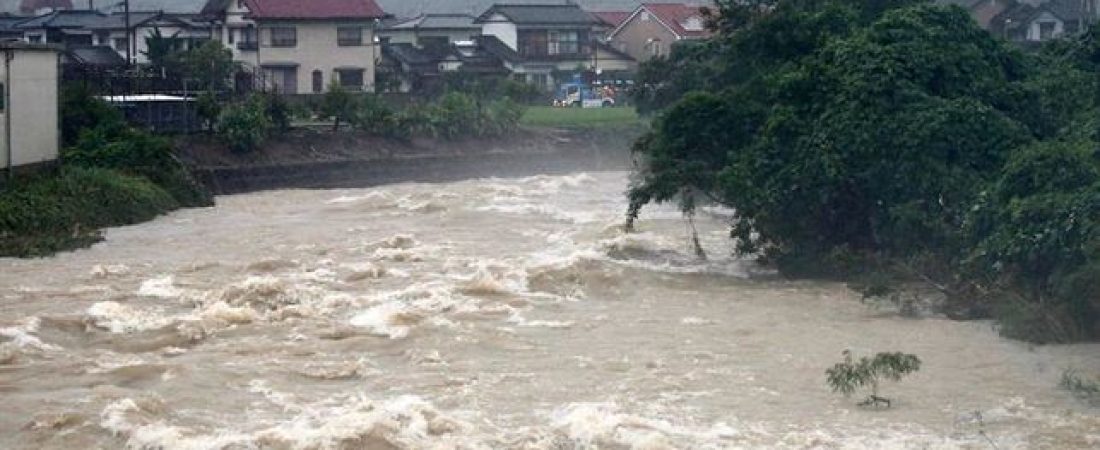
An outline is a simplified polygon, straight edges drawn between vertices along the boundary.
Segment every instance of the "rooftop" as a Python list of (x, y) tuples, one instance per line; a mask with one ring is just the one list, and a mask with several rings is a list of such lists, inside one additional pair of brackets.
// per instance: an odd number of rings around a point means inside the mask
[(705, 37), (710, 33), (705, 29), (700, 6), (681, 3), (646, 3), (641, 6), (680, 37)]
[(477, 18), (477, 23), (483, 23), (489, 20), (494, 14), (500, 14), (515, 24), (524, 25), (594, 25), (599, 23), (596, 18), (575, 4), (541, 4), (537, 5), (519, 4), (495, 4)]
[(374, 0), (245, 0), (251, 17), (259, 19), (381, 19), (386, 15)]
[(409, 19), (404, 19), (396, 21), (386, 28), (396, 30), (425, 29), (478, 29), (481, 27), (473, 22), (477, 19), (471, 15), (457, 14), (425, 14)]

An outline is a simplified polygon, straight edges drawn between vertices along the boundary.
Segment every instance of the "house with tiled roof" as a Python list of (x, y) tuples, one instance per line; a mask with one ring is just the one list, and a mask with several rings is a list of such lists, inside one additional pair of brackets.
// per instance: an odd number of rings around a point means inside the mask
[(1036, 43), (1058, 38), (1067, 35), (1075, 34), (1084, 30), (1091, 24), (1097, 21), (1100, 8), (1100, 1), (1092, 0), (1022, 0), (1011, 2), (997, 15), (990, 22), (988, 28), (993, 33), (1015, 42), (1026, 43)]
[(128, 58), (134, 63), (140, 64), (148, 62), (146, 56), (148, 39), (155, 35), (173, 37), (179, 50), (186, 50), (211, 38), (211, 32), (208, 24), (181, 16), (156, 12), (132, 11), (128, 16), (122, 13), (105, 13), (98, 10), (57, 10), (30, 18), (25, 18), (13, 26), (27, 42), (59, 44), (68, 51), (93, 47), (100, 55), (105, 50), (113, 51), (123, 58)]
[(596, 17), (572, 3), (560, 4), (494, 4), (474, 21), (482, 26), (481, 46), (501, 60), (515, 78), (545, 88), (553, 87), (554, 75), (579, 70), (595, 72), (618, 72), (631, 70), (637, 65), (633, 58), (611, 47), (602, 41), (602, 23)]
[(354, 91), (373, 91), (376, 65), (380, 53), (376, 33), (386, 15), (374, 0), (209, 0), (202, 13), (214, 23), (214, 35), (233, 51), (234, 59), (260, 73), (265, 88), (284, 94), (319, 94), (327, 91), (332, 84)]
[(639, 61), (644, 61), (654, 57), (666, 55), (671, 51), (671, 47), (680, 41), (701, 39), (709, 36), (709, 32), (706, 28), (701, 6), (682, 3), (643, 3), (609, 33), (608, 38), (612, 45)]

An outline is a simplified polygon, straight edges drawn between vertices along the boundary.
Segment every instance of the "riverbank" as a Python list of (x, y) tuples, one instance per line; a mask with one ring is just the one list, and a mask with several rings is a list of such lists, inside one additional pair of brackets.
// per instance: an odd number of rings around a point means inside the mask
[(317, 188), (362, 187), (401, 182), (439, 182), (481, 177), (561, 173), (579, 170), (621, 170), (630, 167), (630, 146), (645, 127), (637, 122), (593, 127), (525, 127), (505, 137), (486, 138), (398, 140), (355, 131), (332, 132), (325, 128), (296, 129), (272, 139), (259, 150), (247, 153), (234, 153), (218, 140), (205, 136), (188, 136), (177, 141), (177, 155), (216, 194), (228, 194), (280, 188)]
[[(443, 182), (474, 178), (566, 173), (581, 170), (621, 170), (630, 167), (629, 149), (632, 142), (643, 130), (641, 123), (627, 123), (585, 128), (526, 127), (505, 137), (487, 138), (397, 140), (354, 131), (334, 132), (310, 128), (294, 129), (269, 140), (263, 147), (248, 153), (234, 153), (223, 143), (209, 136), (188, 136), (177, 139), (172, 146), (173, 160), (181, 162), (210, 193), (223, 195), (272, 189), (362, 187), (405, 182)], [(140, 223), (179, 208), (209, 204), (209, 200), (200, 202), (181, 194), (181, 186), (167, 169), (127, 176), (125, 167), (84, 170), (103, 158), (94, 155), (107, 150), (90, 149), (84, 165), (78, 158), (55, 173), (44, 173), (18, 181), (0, 193), (0, 257), (38, 257), (89, 246), (101, 240), (100, 228)]]

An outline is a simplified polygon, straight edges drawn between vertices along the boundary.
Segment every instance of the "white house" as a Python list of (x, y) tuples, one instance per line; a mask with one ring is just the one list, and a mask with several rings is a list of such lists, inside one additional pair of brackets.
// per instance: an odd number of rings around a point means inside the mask
[(210, 0), (203, 12), (214, 20), (214, 36), (218, 36), (225, 45), (233, 49), (234, 59), (262, 72), (268, 88), (284, 94), (323, 93), (333, 82), (349, 90), (372, 91), (379, 51), (375, 36), (379, 21), (386, 15), (373, 0)]
[(49, 45), (18, 42), (0, 42), (0, 90), (4, 94), (0, 98), (0, 168), (9, 173), (22, 167), (46, 163), (57, 160), (59, 153), (58, 79), (60, 62), (58, 48)]
[(495, 4), (479, 16), (474, 23), (482, 25), (482, 35), (477, 40), (488, 51), (504, 61), (504, 65), (516, 78), (544, 88), (552, 88), (554, 72), (571, 71), (579, 68), (596, 72), (616, 72), (633, 70), (637, 63), (632, 57), (599, 40), (605, 24), (575, 4)]

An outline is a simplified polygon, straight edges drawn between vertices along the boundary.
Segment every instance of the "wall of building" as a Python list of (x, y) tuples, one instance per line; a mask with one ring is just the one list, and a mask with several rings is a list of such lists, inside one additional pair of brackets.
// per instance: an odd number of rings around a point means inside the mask
[[(260, 66), (275, 63), (297, 63), (297, 93), (312, 93), (313, 75), (314, 70), (320, 70), (323, 77), (323, 85), (326, 89), (334, 79), (336, 68), (353, 67), (364, 69), (364, 90), (373, 91), (377, 46), (373, 42), (374, 34), (372, 21), (355, 22), (321, 22), (291, 21), (266, 23), (260, 24), (260, 45), (259, 56)], [(272, 27), (294, 27), (297, 31), (297, 45), (293, 47), (271, 47), (271, 31)], [(337, 29), (344, 26), (357, 26), (363, 28), (363, 46), (339, 46), (337, 42)]]
[(654, 17), (644, 11), (631, 17), (612, 38), (612, 45), (628, 54), (641, 63), (655, 57), (649, 42), (659, 42), (661, 55), (667, 55), (673, 43), (677, 41), (677, 36), (670, 31)]
[(1064, 22), (1048, 12), (1043, 12), (1040, 16), (1035, 19), (1029, 24), (1027, 32), (1026, 39), (1030, 41), (1038, 41), (1042, 40), (1041, 29), (1041, 23), (1054, 23), (1054, 29), (1051, 37), (1056, 37), (1061, 36), (1064, 32)]
[(459, 29), (444, 30), (440, 29), (430, 30), (386, 30), (380, 33), (381, 38), (389, 38), (390, 43), (399, 43), (418, 44), (421, 37), (440, 37), (445, 38), (452, 43), (460, 41), (467, 41), (482, 33), (480, 29), (463, 30)]
[[(135, 63), (144, 64), (150, 62), (146, 56), (148, 49), (148, 39), (154, 36), (155, 30), (159, 28), (162, 37), (175, 37), (179, 39), (209, 39), (215, 37), (210, 29), (200, 29), (182, 28), (178, 26), (143, 26), (134, 29), (134, 40), (132, 50), (132, 54)], [(94, 34), (94, 44), (114, 48), (122, 58), (126, 58), (126, 50), (125, 46), (120, 47), (115, 44), (117, 40), (126, 38), (125, 30), (113, 30), (102, 36), (98, 33)]]
[[(11, 95), (10, 104), (4, 104), (4, 112), (0, 114), (0, 168), (7, 168), (10, 162), (7, 155), (11, 154), (11, 165), (15, 167), (54, 160), (58, 159), (58, 55), (55, 51), (33, 50), (11, 50), (14, 58), (11, 62), (11, 80), (3, 79), (7, 73), (3, 55), (6, 50), (0, 48), (0, 78), (10, 89)], [(5, 127), (10, 113), (11, 126), (12, 152), (7, 147), (5, 137)]]
[(495, 36), (500, 40), (514, 50), (518, 50), (518, 34), (516, 25), (512, 23), (505, 17), (499, 14), (495, 14), (487, 22), (483, 24), (482, 30), (482, 34)]

